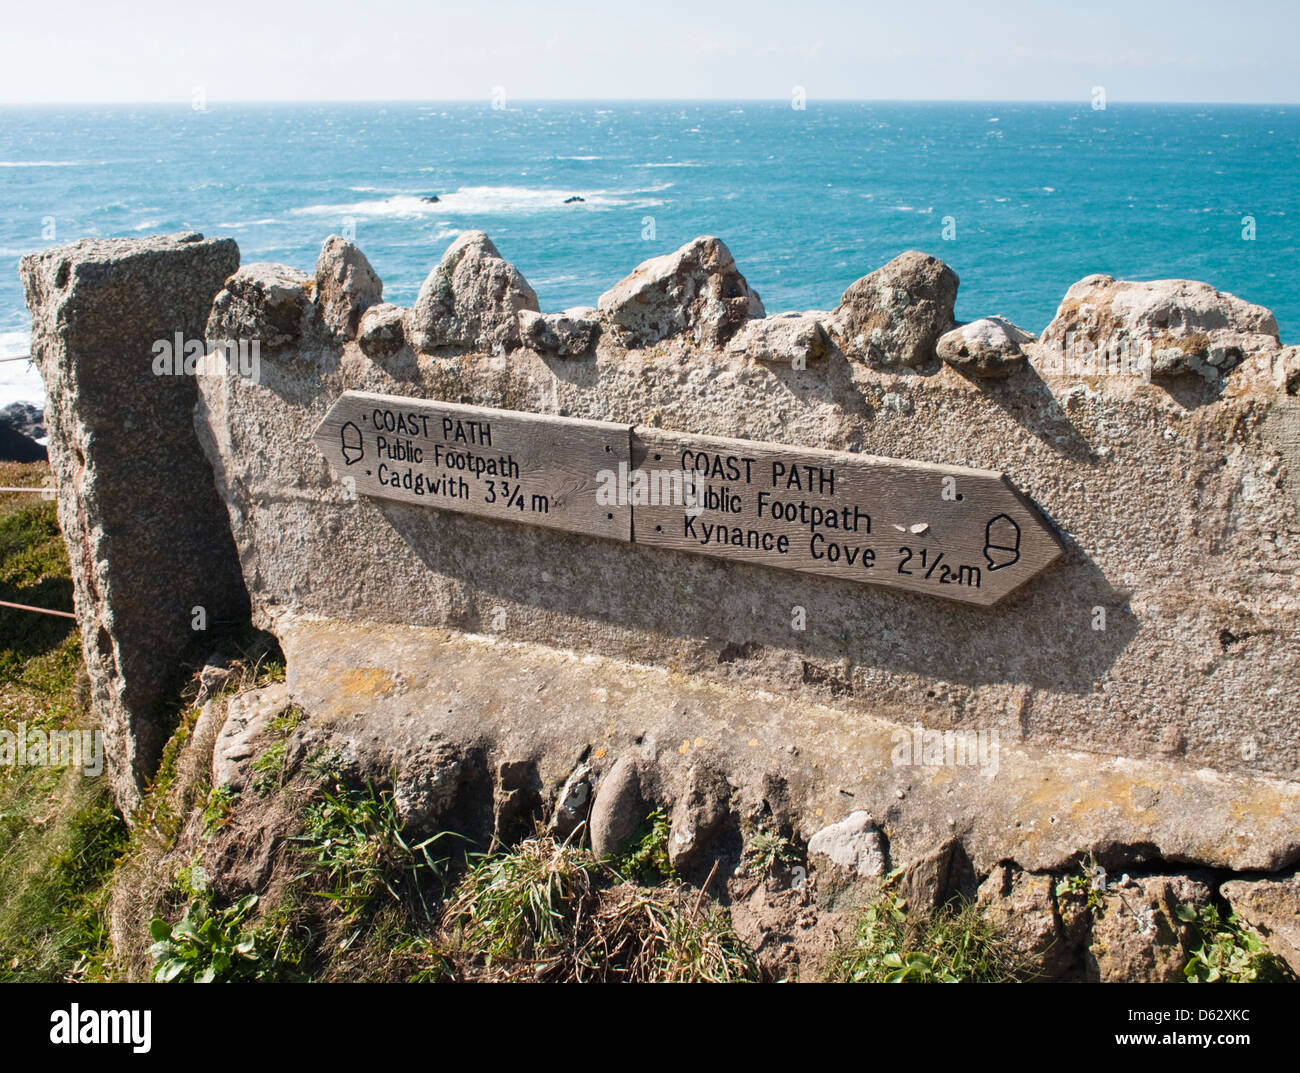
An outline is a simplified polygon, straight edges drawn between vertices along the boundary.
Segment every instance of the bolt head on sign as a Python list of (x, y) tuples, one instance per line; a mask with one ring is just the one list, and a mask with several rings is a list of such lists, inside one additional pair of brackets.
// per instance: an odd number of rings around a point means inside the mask
[(737, 439), (693, 435), (625, 425), (349, 391), (334, 405), (315, 432), (315, 441), (337, 475), (360, 495), (861, 582), (981, 605), (993, 604), (1059, 558), (1063, 546), (1032, 504), (1001, 473)]

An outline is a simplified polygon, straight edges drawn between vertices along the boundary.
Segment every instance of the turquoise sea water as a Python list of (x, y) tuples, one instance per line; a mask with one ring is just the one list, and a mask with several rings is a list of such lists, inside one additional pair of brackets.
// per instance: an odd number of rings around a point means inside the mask
[[(405, 305), (459, 230), (481, 227), (534, 285), (544, 310), (589, 303), (641, 261), (707, 232), (724, 238), (769, 311), (833, 308), (846, 285), (910, 247), (945, 259), (961, 277), (956, 313), (962, 320), (1000, 312), (1031, 331), (1042, 331), (1070, 283), (1094, 271), (1138, 279), (1181, 277), (1203, 280), (1274, 310), (1285, 342), (1300, 341), (1300, 185), (1293, 176), (1300, 153), (1300, 108), (1291, 106), (1125, 105), (983, 103), (810, 103), (800, 112), (785, 102), (518, 103), (497, 111), (489, 103), (228, 105), (0, 109), (0, 354), (26, 351), (28, 319), (13, 266), (22, 253), (87, 236), (128, 236), (190, 229), (238, 239), (245, 263), (267, 259), (310, 270), (325, 236), (349, 227), (385, 282), (386, 297)], [(24, 363), (0, 364), (0, 402), (40, 395)], [(1255, 219), (1255, 240), (1242, 239), (1245, 216)], [(950, 216), (956, 237), (942, 237)]]

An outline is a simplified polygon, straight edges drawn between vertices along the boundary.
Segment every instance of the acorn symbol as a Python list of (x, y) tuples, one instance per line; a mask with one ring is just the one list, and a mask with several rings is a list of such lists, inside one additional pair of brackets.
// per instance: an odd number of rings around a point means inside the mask
[(340, 430), (341, 448), (346, 464), (350, 466), (361, 459), (364, 454), (363, 440), (361, 431), (352, 421), (344, 423)]
[(987, 523), (984, 555), (992, 572), (1014, 564), (1020, 559), (1020, 529), (1018, 524), (1006, 514), (998, 514)]

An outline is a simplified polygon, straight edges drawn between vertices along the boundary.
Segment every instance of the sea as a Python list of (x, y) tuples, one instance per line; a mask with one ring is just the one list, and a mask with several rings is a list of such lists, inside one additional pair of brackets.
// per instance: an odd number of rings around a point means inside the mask
[[(639, 263), (706, 233), (722, 237), (770, 312), (833, 308), (847, 285), (910, 247), (938, 255), (959, 273), (958, 320), (1001, 313), (1028, 330), (1042, 332), (1070, 284), (1095, 271), (1130, 279), (1200, 279), (1274, 311), (1285, 343), (1300, 341), (1300, 182), (1300, 107), (1184, 104), (969, 103), (733, 101), (222, 104), (198, 100), (170, 105), (0, 108), (0, 358), (27, 353), (30, 322), (15, 269), (20, 255), (87, 236), (140, 236), (189, 230), (237, 239), (244, 263), (272, 261), (311, 271), (324, 238), (335, 232), (354, 238), (384, 280), (386, 299), (408, 305), (448, 244), (464, 229), (483, 229), (534, 286), (544, 311), (590, 304)], [(0, 362), (0, 402), (43, 402), (39, 379), (26, 361)]]

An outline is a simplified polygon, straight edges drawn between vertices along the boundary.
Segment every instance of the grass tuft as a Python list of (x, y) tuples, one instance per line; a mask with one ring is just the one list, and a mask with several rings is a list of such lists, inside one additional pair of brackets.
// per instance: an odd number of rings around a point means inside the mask
[(674, 879), (646, 888), (626, 881), (615, 864), (602, 862), (587, 850), (539, 834), (511, 849), (473, 857), (471, 868), (449, 901), (443, 916), (444, 941), (438, 949), (435, 970), (449, 977), (481, 979), (656, 982), (756, 980), (759, 975), (754, 955), (733, 931), (728, 914), (712, 903), (701, 913), (699, 893)]
[(308, 859), (308, 868), (300, 878), (313, 877), (324, 882), (326, 889), (314, 892), (337, 903), (346, 919), (353, 919), (372, 906), (376, 898), (386, 892), (398, 904), (418, 905), (424, 917), (430, 916), (423, 887), (432, 881), (440, 887), (445, 881), (447, 861), (435, 858), (429, 848), (447, 835), (439, 834), (414, 845), (407, 843), (391, 792), (379, 792), (370, 784), (363, 790), (350, 789), (336, 782), (333, 791), (321, 790), (321, 799), (306, 808), (303, 834), (297, 837)]
[(924, 916), (909, 917), (901, 897), (889, 890), (863, 909), (852, 939), (834, 954), (828, 968), (828, 979), (839, 982), (911, 983), (956, 982), (1014, 982), (1022, 978), (1026, 966), (1019, 964), (1008, 939), (970, 901), (940, 908)]

